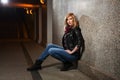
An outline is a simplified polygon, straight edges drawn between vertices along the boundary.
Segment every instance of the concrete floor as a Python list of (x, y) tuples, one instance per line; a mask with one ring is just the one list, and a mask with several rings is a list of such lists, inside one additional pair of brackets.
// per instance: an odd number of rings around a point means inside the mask
[(15, 41), (11, 40), (13, 41), (6, 40), (8, 41), (3, 40), (1, 41), (0, 42), (0, 80), (75, 80), (93, 80), (79, 71), (77, 70), (64, 71), (60, 71), (61, 62), (55, 59), (50, 56), (46, 59), (42, 65), (42, 70), (36, 71), (32, 71), (30, 72), (26, 70), (26, 68), (32, 65), (36, 59), (44, 49), (43, 47), (30, 40), (24, 41), (20, 42), (22, 41), (13, 40)]

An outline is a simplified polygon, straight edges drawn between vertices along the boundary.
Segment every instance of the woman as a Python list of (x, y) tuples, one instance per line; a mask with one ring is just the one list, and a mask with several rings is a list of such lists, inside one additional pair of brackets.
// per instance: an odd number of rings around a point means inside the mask
[(55, 58), (59, 60), (63, 63), (63, 67), (59, 70), (64, 71), (66, 71), (72, 69), (76, 69), (77, 67), (77, 63), (80, 57), (80, 48), (83, 41), (83, 39), (80, 28), (79, 29), (79, 25), (75, 15), (73, 13), (69, 13), (65, 18), (65, 25), (64, 30), (65, 28), (64, 34), (62, 39), (62, 43), (63, 47), (61, 46), (60, 46), (53, 44), (48, 44), (47, 46), (40, 56), (32, 66), (27, 69), (29, 71), (41, 69), (41, 65), (44, 60), (50, 55)]

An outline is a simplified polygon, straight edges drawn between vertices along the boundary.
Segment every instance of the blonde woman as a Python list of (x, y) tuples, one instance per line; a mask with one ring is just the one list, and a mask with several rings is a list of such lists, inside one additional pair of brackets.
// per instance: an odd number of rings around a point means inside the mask
[(81, 29), (80, 31), (78, 20), (77, 20), (75, 15), (72, 13), (68, 13), (66, 17), (65, 18), (65, 25), (64, 30), (65, 28), (64, 34), (62, 40), (62, 45), (64, 46), (60, 46), (55, 44), (48, 44), (44, 51), (42, 53), (33, 65), (27, 69), (29, 71), (41, 69), (41, 65), (46, 58), (50, 55), (55, 58), (59, 60), (63, 63), (63, 67), (59, 70), (64, 71), (66, 71), (72, 69), (77, 69), (77, 61), (79, 60), (80, 56), (80, 48), (83, 41), (83, 36), (82, 38)]

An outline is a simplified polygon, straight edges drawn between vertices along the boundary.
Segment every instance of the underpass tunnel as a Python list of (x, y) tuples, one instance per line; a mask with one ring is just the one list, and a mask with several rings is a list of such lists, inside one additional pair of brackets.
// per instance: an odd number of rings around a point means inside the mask
[[(46, 5), (36, 4), (32, 3), (36, 0), (21, 0), (19, 4), (19, 0), (18, 3), (1, 4), (1, 0), (0, 1), (0, 80), (22, 80), (20, 79), (27, 80), (41, 80), (41, 77), (39, 72), (34, 72), (30, 74), (30, 73), (26, 71), (26, 68), (31, 65), (32, 65), (32, 61), (34, 62), (33, 58), (38, 55), (35, 54), (41, 52), (33, 52), (34, 51), (37, 49), (42, 51), (42, 47), (47, 44), (46, 43), (47, 39), (46, 38), (47, 34), (46, 30), (47, 24), (47, 12)], [(33, 47), (32, 49), (28, 50), (28, 49), (32, 47)], [(32, 56), (30, 55), (31, 53), (32, 51)], [(21, 2), (26, 2), (24, 3)], [(38, 47), (35, 46), (37, 45)], [(34, 48), (33, 46), (34, 44)], [(27, 2), (29, 3), (26, 3)], [(39, 45), (40, 44), (42, 45)]]
[[(28, 44), (29, 52), (33, 58), (37, 54), (36, 49), (38, 49), (38, 55), (42, 49), (39, 48), (35, 46), (33, 46), (33, 42), (37, 42), (37, 45), (41, 44), (43, 45), (42, 47), (49, 43), (55, 43), (61, 45), (61, 39), (64, 32), (63, 30), (64, 24), (64, 18), (67, 13), (71, 12), (75, 13), (79, 21), (81, 30), (82, 33), (85, 41), (85, 50), (80, 61), (79, 62), (79, 71), (94, 79), (91, 80), (119, 80), (120, 78), (120, 67), (119, 69), (120, 63), (120, 12), (120, 0), (47, 0), (47, 4), (42, 4), (36, 3), (32, 4), (32, 1), (46, 1), (46, 0), (20, 0), (21, 3), (13, 3), (8, 5), (2, 5), (0, 2), (0, 40), (13, 40), (11, 39), (18, 40), (28, 40), (28, 39), (33, 41)], [(5, 48), (4, 43), (0, 43), (0, 48), (1, 53), (5, 52), (2, 49), (4, 48), (7, 56), (10, 53), (7, 53)], [(27, 1), (30, 3), (26, 4), (21, 2)], [(47, 62), (51, 64), (50, 60)], [(8, 46), (8, 48), (12, 48), (10, 47)], [(14, 1), (16, 0), (11, 0)], [(17, 53), (16, 51), (15, 54)], [(0, 54), (3, 55), (5, 54)], [(52, 70), (55, 71), (57, 70)], [(47, 71), (45, 74), (46, 75)], [(50, 75), (51, 77), (51, 72)], [(84, 79), (79, 79), (82, 80)]]
[[(39, 3), (36, 4), (32, 2), (31, 4), (29, 0), (29, 3), (14, 3), (6, 5), (4, 5), (0, 4), (0, 26), (1, 24), (0, 29), (0, 39), (16, 39), (20, 40), (29, 39), (34, 40), (34, 41), (45, 45), (47, 41), (47, 36), (46, 38), (47, 32), (46, 33), (47, 23), (47, 10), (46, 5), (41, 5), (40, 3), (38, 4)], [(25, 2), (24, 0), (23, 2)]]
[(27, 38), (29, 39), (33, 39), (35, 32), (34, 34), (34, 30), (35, 28), (33, 27), (37, 27), (33, 24), (35, 24), (34, 19), (35, 15), (34, 17), (34, 13), (30, 12), (32, 11), (29, 11), (33, 9), (25, 8), (17, 8), (16, 11), (18, 23), (18, 37), (19, 39), (23, 38), (27, 39)]

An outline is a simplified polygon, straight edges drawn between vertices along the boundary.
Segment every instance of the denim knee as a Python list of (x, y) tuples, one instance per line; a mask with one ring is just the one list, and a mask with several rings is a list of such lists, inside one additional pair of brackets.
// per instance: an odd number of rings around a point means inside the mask
[(48, 51), (48, 52), (50, 55), (54, 55), (54, 53), (55, 53), (53, 48), (50, 48)]
[(54, 44), (51, 43), (47, 44), (47, 47), (52, 47), (53, 45)]

